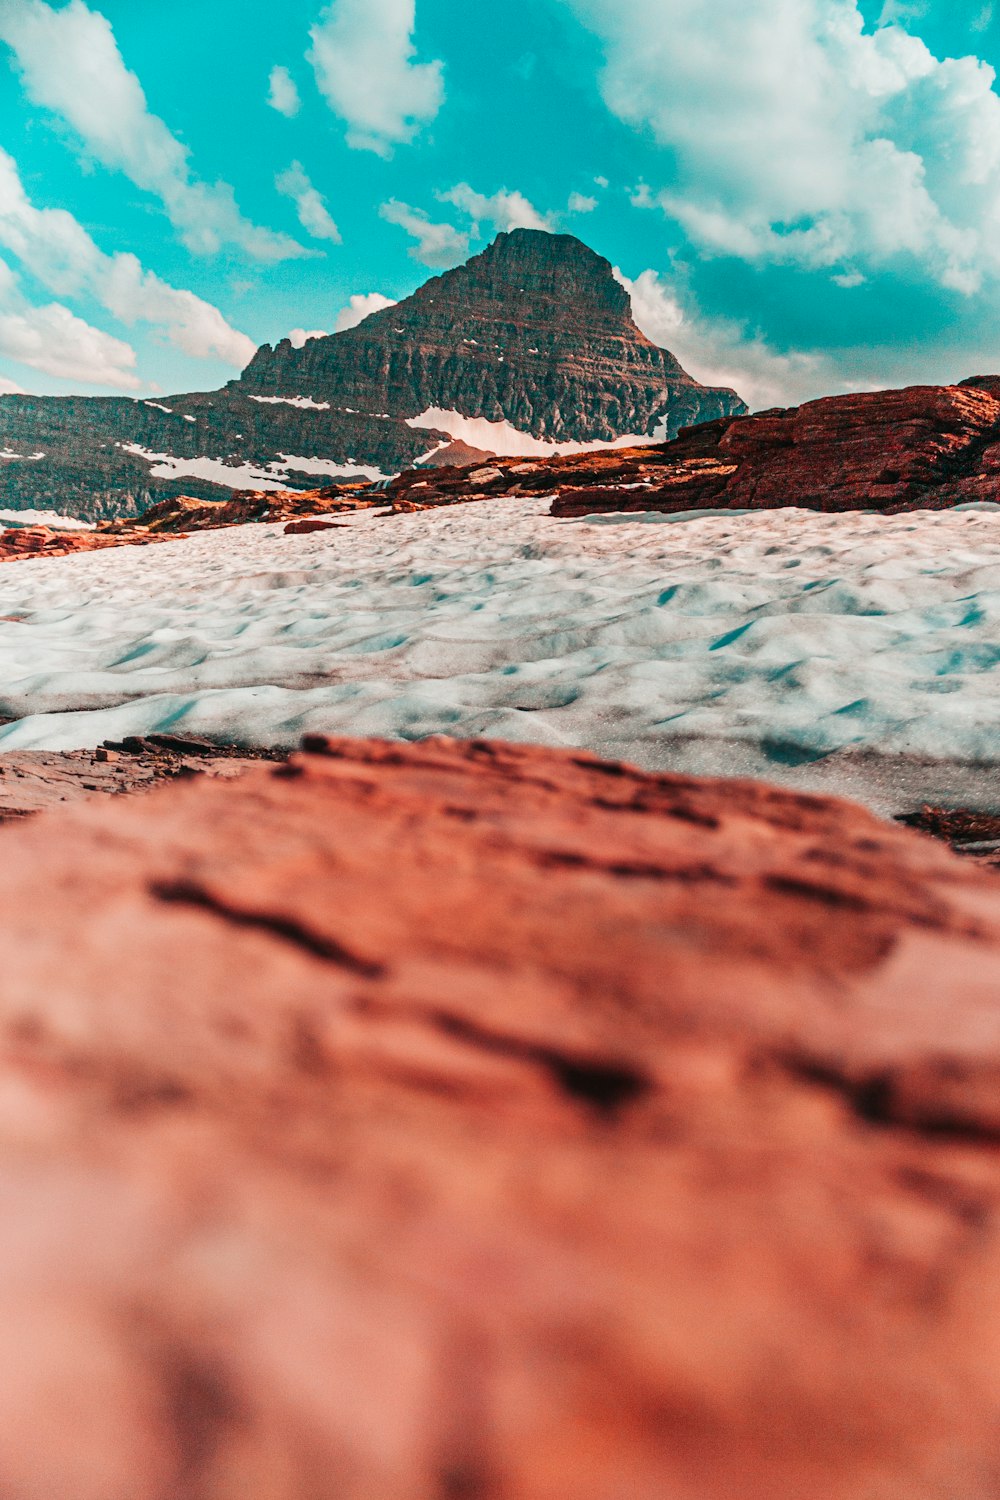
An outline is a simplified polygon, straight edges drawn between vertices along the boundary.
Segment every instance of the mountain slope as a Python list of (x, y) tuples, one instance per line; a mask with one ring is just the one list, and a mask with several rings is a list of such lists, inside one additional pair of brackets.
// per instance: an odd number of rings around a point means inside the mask
[(0, 508), (52, 509), (93, 518), (140, 514), (148, 505), (182, 492), (216, 498), (235, 488), (313, 487), (319, 479), (386, 477), (440, 454), (457, 438), (489, 453), (550, 453), (563, 444), (607, 444), (628, 436), (673, 436), (684, 426), (745, 411), (735, 392), (703, 387), (637, 329), (629, 299), (608, 262), (574, 238), (521, 230), (500, 236), (481, 256), (425, 284), (413, 296), (343, 333), (309, 341), (303, 348), (263, 345), (242, 376), (220, 391), (142, 401), (123, 398), (0, 398)]

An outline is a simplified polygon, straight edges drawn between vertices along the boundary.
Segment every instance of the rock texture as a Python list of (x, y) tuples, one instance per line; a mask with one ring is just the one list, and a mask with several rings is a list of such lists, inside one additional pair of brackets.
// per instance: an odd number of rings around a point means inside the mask
[(918, 387), (824, 399), (793, 409), (709, 424), (690, 431), (662, 450), (661, 467), (647, 475), (645, 488), (625, 494), (598, 493), (587, 480), (563, 490), (553, 508), (555, 514), (571, 515), (603, 510), (649, 509), (671, 511), (708, 507), (763, 509), (794, 505), (826, 511), (869, 509), (890, 513), (1000, 499), (1000, 377), (978, 377), (955, 387)]
[(147, 790), (162, 782), (202, 775), (232, 778), (261, 759), (278, 760), (281, 756), (252, 754), (189, 737), (163, 734), (106, 744), (95, 751), (48, 752), (0, 752), (0, 824), (89, 799), (93, 795), (121, 796)]
[(4, 964), (0, 967), (0, 1490), (11, 1500), (376, 1500), (733, 1500), (734, 1495), (786, 1500), (992, 1500), (998, 1491), (1000, 1204), (1000, 885), (918, 835), (882, 825), (856, 808), (744, 784), (650, 777), (576, 755), (437, 741), (414, 747), (345, 743), (227, 785), (199, 781), (5, 828)]
[(411, 297), (364, 320), (356, 329), (294, 349), (289, 341), (260, 350), (239, 381), (239, 390), (267, 394), (300, 393), (314, 399), (412, 418), (434, 408), (512, 425), (522, 432), (554, 442), (611, 442), (627, 434), (650, 435), (662, 424), (671, 437), (687, 424), (747, 409), (732, 390), (705, 389), (686, 374), (672, 354), (655, 346), (634, 324), (629, 295), (613, 275), (611, 264), (573, 237), (522, 229), (501, 235), (481, 256), (427, 283)]
[[(186, 493), (210, 499), (252, 483), (251, 468), (262, 483), (312, 489), (325, 462), (331, 479), (344, 464), (364, 467), (388, 477), (449, 447), (460, 460), (476, 450), (450, 444), (448, 432), (406, 425), (433, 407), (510, 423), (530, 434), (555, 440), (610, 441), (627, 433), (652, 434), (659, 423), (672, 435), (687, 423), (746, 409), (733, 391), (704, 389), (639, 332), (632, 320), (629, 299), (607, 262), (572, 237), (515, 230), (462, 268), (430, 282), (412, 297), (344, 333), (310, 341), (299, 351), (288, 341), (261, 349), (241, 378), (220, 391), (157, 399), (3, 397), (0, 401), (0, 506), (49, 509), (95, 520), (137, 515), (157, 502)], [(195, 461), (213, 459), (210, 471)]]

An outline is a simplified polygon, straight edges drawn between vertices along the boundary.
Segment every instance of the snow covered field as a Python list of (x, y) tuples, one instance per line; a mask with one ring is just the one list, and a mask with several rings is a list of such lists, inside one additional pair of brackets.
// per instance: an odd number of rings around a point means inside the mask
[(924, 796), (999, 801), (995, 771), (1000, 762), (1000, 512), (977, 510), (883, 518), (790, 510), (752, 514), (553, 521), (544, 502), (502, 500), (389, 519), (359, 514), (343, 529), (287, 538), (278, 527), (250, 526), (154, 545), (0, 567), (0, 616), (17, 617), (0, 622), (0, 717), (17, 721), (0, 730), (0, 749), (88, 747), (122, 735), (168, 729), (247, 742), (293, 744), (305, 730), (412, 737), (438, 732), (584, 746), (653, 767), (766, 776), (795, 784), (843, 790), (888, 807)]

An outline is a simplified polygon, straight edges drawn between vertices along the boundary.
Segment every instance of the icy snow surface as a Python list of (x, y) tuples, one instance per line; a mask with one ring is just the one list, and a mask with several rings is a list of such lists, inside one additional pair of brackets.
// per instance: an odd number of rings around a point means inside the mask
[(0, 578), (0, 629), (0, 717), (19, 721), (0, 729), (0, 749), (92, 747), (106, 738), (169, 729), (245, 742), (291, 744), (306, 730), (414, 738), (436, 732), (582, 746), (652, 767), (743, 774), (850, 792), (885, 806), (927, 797), (988, 795), (1000, 760), (1000, 515), (990, 512), (825, 515), (794, 509), (751, 514), (555, 521), (542, 501), (500, 500), (387, 519), (359, 513), (347, 529), (286, 537), (280, 527), (245, 526), (163, 544), (3, 565)]
[(0, 510), (0, 529), (9, 528), (44, 526), (63, 531), (76, 530), (93, 530), (93, 523), (51, 511), (34, 509)]

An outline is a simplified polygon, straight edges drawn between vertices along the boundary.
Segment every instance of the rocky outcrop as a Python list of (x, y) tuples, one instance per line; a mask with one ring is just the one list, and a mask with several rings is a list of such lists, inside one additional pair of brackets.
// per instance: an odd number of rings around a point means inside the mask
[(107, 744), (94, 751), (50, 752), (0, 752), (0, 824), (86, 800), (96, 795), (121, 796), (148, 790), (160, 782), (201, 775), (232, 778), (262, 758), (280, 760), (280, 756), (257, 755), (186, 736), (162, 734)]
[(31, 526), (0, 531), (0, 563), (57, 557), (101, 550), (127, 542), (141, 545), (158, 539), (138, 527), (106, 532), (94, 530), (64, 531), (45, 526)]
[(765, 509), (794, 505), (823, 511), (876, 510), (889, 514), (916, 509), (943, 509), (962, 503), (1000, 500), (1000, 377), (979, 377), (955, 387), (921, 387), (824, 399), (793, 409), (709, 424), (688, 432), (663, 449), (643, 473), (643, 487), (627, 493), (613, 492), (623, 480), (602, 475), (595, 486), (583, 465), (578, 477), (562, 486), (552, 512), (573, 516), (606, 509), (678, 511), (706, 507)]
[(825, 511), (876, 510), (889, 514), (923, 508), (944, 509), (963, 503), (1000, 500), (1000, 377), (976, 377), (954, 387), (919, 387), (823, 399), (795, 408), (708, 422), (684, 431), (672, 442), (544, 459), (508, 460), (403, 472), (387, 488), (396, 510), (405, 511), (508, 495), (553, 496), (553, 514), (574, 516), (605, 511), (686, 511), (705, 508), (762, 509), (796, 506)]
[(241, 379), (220, 391), (137, 401), (124, 398), (0, 397), (0, 507), (39, 508), (96, 520), (139, 515), (151, 505), (184, 493), (215, 500), (234, 488), (314, 488), (317, 474), (332, 479), (364, 471), (372, 480), (440, 457), (451, 462), (475, 456), (477, 449), (429, 419), (417, 428), (407, 424), (432, 408), (503, 423), (547, 440), (610, 441), (628, 433), (651, 434), (659, 426), (671, 435), (688, 423), (746, 409), (732, 391), (704, 389), (639, 332), (632, 320), (629, 299), (607, 262), (573, 238), (519, 230), (500, 239), (466, 266), (428, 283), (412, 297), (342, 334), (311, 340), (298, 351), (287, 341), (260, 350)]
[(686, 374), (674, 356), (654, 345), (634, 324), (629, 296), (606, 261), (572, 236), (519, 229), (500, 236), (486, 251), (461, 267), (432, 280), (405, 301), (375, 314), (345, 333), (294, 348), (289, 341), (260, 350), (237, 385), (240, 391), (279, 395), (295, 392), (316, 400), (413, 418), (434, 409), (511, 425), (527, 435), (553, 442), (611, 442), (625, 435), (652, 435), (659, 426), (671, 437), (688, 424), (747, 409), (732, 390), (705, 389)]
[(998, 1368), (1000, 882), (850, 806), (752, 785), (645, 776), (578, 755), (438, 741), (412, 747), (346, 743), (225, 785), (198, 780), (144, 797), (73, 809), (5, 829), (4, 963), (0, 968), (0, 1489), (13, 1500), (64, 1495), (80, 1500), (342, 1499), (699, 1500), (989, 1499), (1000, 1489)]

